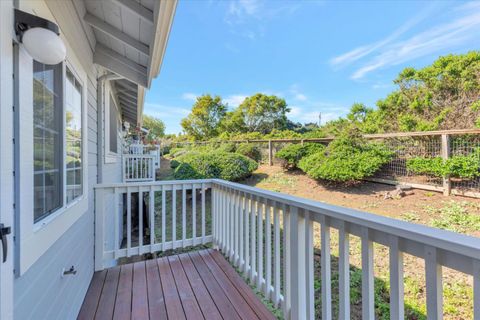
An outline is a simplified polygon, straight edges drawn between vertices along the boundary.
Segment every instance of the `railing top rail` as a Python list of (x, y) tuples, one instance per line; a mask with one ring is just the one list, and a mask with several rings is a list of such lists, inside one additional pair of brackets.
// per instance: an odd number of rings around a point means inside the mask
[(422, 243), (434, 247), (448, 251), (457, 253), (480, 260), (480, 238), (465, 235), (449, 231), (404, 221), (357, 210), (293, 196), (226, 181), (213, 178), (212, 183), (226, 187), (288, 205), (293, 206), (314, 212), (319, 212), (332, 218), (338, 219), (375, 230)]
[(156, 158), (156, 156), (151, 154), (131, 154), (127, 153), (122, 155), (125, 157), (128, 158)]
[(157, 181), (141, 182), (137, 182), (121, 183), (123, 182), (115, 183), (105, 183), (93, 185), (95, 189), (123, 188), (124, 187), (145, 187), (163, 185), (172, 185), (189, 184), (193, 184), (210, 183), (213, 181), (210, 179), (199, 179), (195, 180), (165, 180)]

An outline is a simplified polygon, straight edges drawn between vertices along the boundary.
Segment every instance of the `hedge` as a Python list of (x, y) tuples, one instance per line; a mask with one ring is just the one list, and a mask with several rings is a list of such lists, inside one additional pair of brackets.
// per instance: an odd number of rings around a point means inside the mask
[(220, 151), (214, 151), (216, 152), (200, 153), (189, 153), (177, 158), (178, 164), (174, 171), (174, 178), (180, 180), (217, 178), (232, 181), (238, 181), (249, 177), (253, 171), (257, 169), (258, 165), (256, 162), (249, 158), (240, 154)]
[(340, 182), (357, 181), (373, 175), (385, 164), (390, 161), (393, 153), (387, 149), (384, 145), (375, 143), (369, 143), (356, 136), (343, 136), (334, 140), (323, 150), (301, 159), (298, 166), (312, 178)]
[(298, 164), (301, 159), (307, 156), (309, 156), (315, 153), (319, 153), (325, 149), (324, 145), (317, 143), (305, 143), (304, 145), (300, 144), (291, 144), (286, 146), (276, 153), (275, 157), (279, 159), (283, 160), (283, 166), (288, 169), (294, 169), (298, 167)]
[(260, 161), (262, 157), (260, 149), (255, 145), (251, 143), (242, 143), (238, 145), (236, 149), (236, 153), (238, 153), (248, 157), (253, 160), (257, 162), (259, 162)]

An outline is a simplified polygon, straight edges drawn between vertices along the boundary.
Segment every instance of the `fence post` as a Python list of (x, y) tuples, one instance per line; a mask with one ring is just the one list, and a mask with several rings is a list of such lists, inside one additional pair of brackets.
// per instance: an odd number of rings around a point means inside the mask
[(273, 155), (272, 144), (272, 140), (268, 140), (269, 161), (269, 165), (272, 166), (273, 166)]
[[(441, 139), (441, 155), (444, 161), (448, 161), (447, 160), (450, 156), (450, 136), (447, 134), (442, 134)], [(445, 196), (449, 196), (451, 193), (451, 180), (449, 175), (443, 177), (443, 192)]]

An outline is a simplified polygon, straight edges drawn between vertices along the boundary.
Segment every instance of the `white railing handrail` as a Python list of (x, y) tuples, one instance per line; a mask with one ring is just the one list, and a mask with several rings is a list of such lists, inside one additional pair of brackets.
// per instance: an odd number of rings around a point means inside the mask
[(155, 176), (156, 162), (158, 157), (156, 155), (144, 154), (123, 154), (122, 163), (122, 177), (123, 182), (127, 182), (150, 181), (155, 180)]

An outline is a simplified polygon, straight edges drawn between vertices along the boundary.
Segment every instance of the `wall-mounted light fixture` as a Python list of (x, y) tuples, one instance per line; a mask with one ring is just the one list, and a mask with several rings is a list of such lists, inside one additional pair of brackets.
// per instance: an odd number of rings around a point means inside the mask
[(58, 26), (54, 23), (50, 21), (28, 13), (15, 9), (15, 31), (19, 41), (23, 44), (25, 48), (32, 58), (41, 63), (52, 65), (62, 62), (66, 56), (66, 47), (62, 40), (59, 36), (60, 34)]

